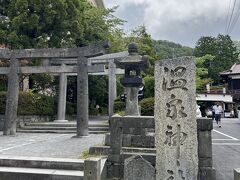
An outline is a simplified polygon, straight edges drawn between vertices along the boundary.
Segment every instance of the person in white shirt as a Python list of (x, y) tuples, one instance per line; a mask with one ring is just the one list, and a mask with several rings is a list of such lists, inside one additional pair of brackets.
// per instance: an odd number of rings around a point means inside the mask
[(219, 126), (220, 128), (221, 126), (221, 120), (222, 108), (219, 104), (218, 102), (217, 104), (213, 106), (213, 107), (215, 114), (215, 119), (217, 123)]

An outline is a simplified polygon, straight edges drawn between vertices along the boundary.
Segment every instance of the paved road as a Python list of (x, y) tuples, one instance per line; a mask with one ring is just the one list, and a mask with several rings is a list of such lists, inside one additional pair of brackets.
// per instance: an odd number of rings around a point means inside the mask
[(222, 128), (219, 128), (214, 122), (214, 129), (212, 133), (213, 145), (213, 163), (216, 170), (216, 174), (217, 180), (233, 180), (233, 169), (238, 168), (240, 168), (240, 120), (236, 119), (232, 119), (228, 118), (230, 119), (222, 119)]
[(0, 155), (19, 156), (47, 157), (66, 158), (79, 158), (80, 154), (84, 151), (88, 150), (92, 146), (102, 144), (104, 139), (104, 135), (96, 135), (92, 134), (88, 137), (80, 138), (72, 138), (73, 134), (44, 134), (38, 133), (40, 134), (32, 133), (17, 133), (17, 135), (13, 137), (9, 136), (2, 136), (2, 132), (0, 132)]

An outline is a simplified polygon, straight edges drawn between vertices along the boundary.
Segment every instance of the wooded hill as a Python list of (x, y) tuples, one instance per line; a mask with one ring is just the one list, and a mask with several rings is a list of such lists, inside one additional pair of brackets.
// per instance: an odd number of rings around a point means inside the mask
[(172, 42), (165, 40), (153, 40), (153, 43), (157, 53), (157, 56), (161, 59), (166, 59), (175, 57), (188, 56), (192, 56), (193, 54), (193, 48), (187, 47), (177, 43)]

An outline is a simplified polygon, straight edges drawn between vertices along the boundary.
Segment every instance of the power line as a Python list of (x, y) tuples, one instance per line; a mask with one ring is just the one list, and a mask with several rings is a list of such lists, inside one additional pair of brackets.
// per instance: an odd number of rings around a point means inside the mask
[(229, 32), (230, 34), (233, 30), (240, 16), (240, 2), (238, 8), (238, 9), (234, 18), (232, 22), (232, 26), (230, 28)]
[(228, 25), (227, 30), (227, 35), (229, 33), (230, 23), (231, 25), (233, 15), (235, 8), (236, 4), (236, 0), (234, 0), (234, 2), (231, 14)]
[(230, 0), (229, 3), (227, 16), (226, 21), (225, 34), (227, 34), (228, 21), (229, 19), (230, 14), (230, 10), (232, 2), (232, 0)]

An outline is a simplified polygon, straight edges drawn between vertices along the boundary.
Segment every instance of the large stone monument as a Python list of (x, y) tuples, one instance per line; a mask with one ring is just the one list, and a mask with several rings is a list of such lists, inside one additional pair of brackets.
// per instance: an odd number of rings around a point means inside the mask
[(156, 180), (197, 180), (198, 174), (198, 147), (197, 132), (196, 109), (195, 67), (195, 63), (192, 57), (183, 57), (181, 58), (158, 61), (155, 66), (155, 121), (156, 143)]
[(128, 115), (133, 116), (140, 116), (139, 108), (138, 103), (138, 92), (140, 87), (143, 86), (143, 80), (140, 75), (141, 71), (142, 70), (148, 68), (149, 64), (148, 59), (146, 56), (141, 57), (138, 53), (138, 49), (136, 45), (137, 44), (131, 43), (133, 44), (129, 44), (128, 48), (129, 56), (121, 60), (116, 60), (115, 62), (117, 66), (123, 69), (125, 69), (125, 75), (123, 79), (121, 80), (121, 84), (125, 87), (126, 97), (127, 95), (126, 104), (126, 108), (125, 115), (128, 116)]

